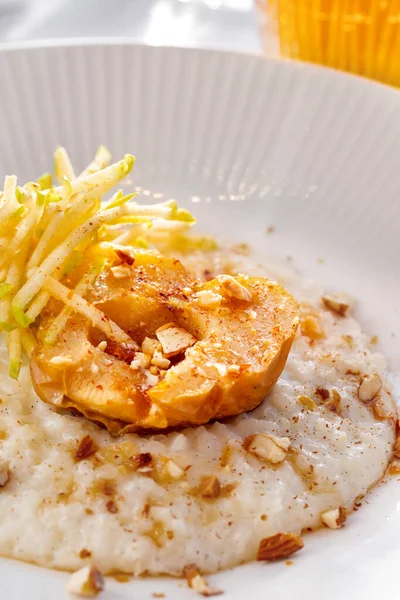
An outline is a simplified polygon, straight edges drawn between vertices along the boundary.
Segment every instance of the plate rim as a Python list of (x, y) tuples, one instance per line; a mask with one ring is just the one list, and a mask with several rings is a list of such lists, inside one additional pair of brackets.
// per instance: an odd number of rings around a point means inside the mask
[(47, 38), (35, 40), (0, 42), (0, 56), (6, 54), (23, 50), (29, 51), (40, 50), (47, 50), (52, 48), (65, 49), (73, 47), (131, 47), (145, 50), (150, 48), (157, 51), (180, 51), (186, 53), (194, 53), (216, 55), (223, 55), (248, 58), (252, 60), (260, 61), (285, 68), (313, 73), (320, 77), (326, 75), (346, 80), (351, 86), (363, 85), (368, 88), (377, 90), (380, 94), (388, 94), (400, 97), (400, 89), (386, 83), (332, 67), (310, 62), (283, 57), (272, 57), (265, 55), (262, 51), (258, 52), (231, 50), (211, 46), (207, 47), (184, 45), (170, 45), (138, 42), (128, 36), (79, 36), (77, 37)]

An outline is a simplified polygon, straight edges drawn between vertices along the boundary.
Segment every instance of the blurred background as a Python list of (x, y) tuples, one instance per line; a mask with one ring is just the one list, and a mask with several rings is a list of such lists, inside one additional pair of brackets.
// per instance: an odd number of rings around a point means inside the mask
[(253, 0), (0, 0), (0, 41), (5, 42), (70, 37), (105, 36), (124, 36), (138, 42), (160, 45), (170, 45), (213, 48), (254, 52), (262, 50), (257, 24), (256, 11)]
[(104, 36), (120, 36), (144, 44), (200, 47), (256, 53), (263, 52), (269, 56), (299, 59), (325, 65), (359, 74), (394, 85), (400, 86), (400, 0), (0, 0), (0, 42), (16, 42), (33, 40)]

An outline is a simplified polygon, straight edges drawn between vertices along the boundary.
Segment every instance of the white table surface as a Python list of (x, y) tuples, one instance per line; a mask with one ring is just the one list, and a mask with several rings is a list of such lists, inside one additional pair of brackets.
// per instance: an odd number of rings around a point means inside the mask
[(73, 37), (116, 36), (128, 37), (135, 41), (148, 44), (214, 48), (250, 52), (259, 52), (261, 48), (254, 0), (0, 0), (0, 42), (14, 42), (32, 40)]

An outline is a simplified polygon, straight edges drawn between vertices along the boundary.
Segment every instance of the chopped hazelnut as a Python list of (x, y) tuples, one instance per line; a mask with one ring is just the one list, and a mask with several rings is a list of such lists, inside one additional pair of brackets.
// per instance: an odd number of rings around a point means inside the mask
[(322, 400), (326, 400), (330, 397), (330, 393), (328, 389), (320, 387), (317, 387), (315, 391), (315, 394)]
[(347, 510), (343, 507), (339, 507), (339, 508), (328, 510), (321, 513), (321, 520), (325, 526), (331, 529), (337, 529), (343, 527), (346, 520), (347, 514)]
[(177, 355), (196, 343), (196, 338), (183, 328), (177, 326), (173, 323), (171, 323), (159, 328), (156, 332), (157, 338), (161, 344), (163, 353), (167, 358)]
[(93, 565), (87, 566), (73, 573), (70, 578), (67, 587), (68, 592), (74, 595), (82, 597), (96, 597), (104, 588), (104, 579), (100, 571)]
[(373, 375), (366, 375), (363, 377), (358, 389), (358, 395), (360, 400), (365, 403), (369, 402), (375, 398), (380, 391), (382, 387), (382, 381), (378, 373)]
[(284, 559), (301, 549), (304, 545), (302, 539), (298, 536), (292, 533), (287, 534), (285, 533), (276, 533), (278, 534), (262, 539), (260, 543), (257, 555), (257, 561), (272, 561)]
[(221, 303), (222, 299), (221, 295), (216, 293), (211, 290), (201, 290), (196, 293), (198, 300), (199, 305), (206, 308), (217, 308)]
[(387, 420), (393, 417), (393, 414), (387, 411), (385, 404), (380, 396), (376, 396), (370, 404), (372, 409), (372, 411), (376, 420)]
[(130, 267), (126, 264), (124, 265), (119, 265), (115, 266), (110, 269), (114, 278), (118, 279), (122, 279), (127, 277), (130, 276), (131, 272)]
[(260, 460), (273, 464), (278, 464), (285, 460), (291, 442), (289, 438), (281, 438), (265, 434), (257, 434), (245, 438), (244, 445), (248, 452), (255, 456)]
[(151, 360), (151, 364), (159, 368), (160, 369), (168, 369), (170, 365), (171, 364), (169, 359), (163, 356), (160, 352), (156, 350)]
[(348, 304), (341, 300), (335, 298), (331, 296), (322, 296), (322, 302), (325, 307), (333, 313), (342, 317), (345, 317), (350, 307)]
[(145, 337), (145, 338), (142, 343), (142, 350), (146, 355), (150, 355), (150, 357), (152, 357), (156, 350), (160, 350), (161, 346), (158, 340), (149, 338), (150, 337)]
[(137, 471), (143, 473), (147, 473), (153, 471), (154, 467), (153, 462), (153, 458), (150, 452), (145, 452), (139, 454), (134, 457), (134, 459), (137, 465)]
[(238, 282), (235, 278), (230, 275), (221, 275), (217, 277), (221, 285), (221, 289), (226, 296), (238, 300), (247, 302), (251, 302), (253, 299), (252, 293), (248, 289)]
[(170, 477), (175, 480), (177, 480), (184, 476), (185, 472), (173, 459), (169, 459), (166, 463), (164, 467), (166, 474)]
[(48, 361), (52, 364), (52, 365), (62, 367), (66, 367), (70, 366), (74, 364), (72, 357), (68, 356), (55, 356)]
[(135, 261), (135, 256), (134, 249), (130, 247), (126, 246), (122, 246), (118, 248), (114, 248), (117, 255), (122, 262), (127, 264), (128, 265), (133, 265)]
[(214, 596), (222, 594), (222, 590), (215, 588), (210, 587), (205, 579), (200, 573), (195, 565), (187, 565), (184, 569), (184, 575), (187, 581), (189, 587), (193, 589), (203, 596), (208, 597)]
[(111, 514), (115, 514), (119, 512), (118, 509), (118, 507), (114, 500), (110, 500), (106, 503), (106, 507), (107, 511), (111, 513)]
[(157, 376), (149, 372), (146, 372), (146, 384), (149, 388), (155, 386), (158, 382), (159, 380)]
[(198, 493), (201, 497), (210, 499), (214, 499), (219, 497), (221, 493), (221, 486), (219, 481), (217, 477), (213, 476), (206, 476), (202, 478), (199, 488)]
[(136, 370), (140, 368), (147, 368), (150, 366), (151, 356), (142, 352), (137, 352), (134, 358), (130, 364), (130, 367), (134, 370)]
[(79, 461), (87, 458), (93, 455), (97, 451), (97, 447), (93, 439), (90, 435), (85, 435), (80, 441), (77, 447), (75, 454), (75, 459)]
[(301, 319), (301, 331), (302, 335), (307, 337), (312, 340), (316, 340), (320, 339), (324, 336), (324, 332), (317, 317), (309, 315)]
[(223, 592), (219, 589), (210, 587), (204, 577), (199, 574), (193, 577), (189, 585), (196, 591), (200, 594), (206, 597), (221, 595)]
[(389, 468), (389, 474), (393, 475), (397, 475), (400, 474), (400, 461), (395, 459), (396, 460), (393, 460)]
[(323, 406), (332, 412), (339, 413), (340, 409), (341, 397), (339, 393), (336, 389), (332, 389), (332, 397), (325, 401)]
[(311, 411), (315, 410), (317, 407), (317, 405), (312, 399), (305, 395), (300, 395), (296, 400), (306, 408)]

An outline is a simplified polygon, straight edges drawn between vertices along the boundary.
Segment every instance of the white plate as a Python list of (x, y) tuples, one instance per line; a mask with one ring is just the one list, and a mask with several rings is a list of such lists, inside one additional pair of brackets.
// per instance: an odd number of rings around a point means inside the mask
[[(0, 176), (14, 172), (24, 180), (48, 169), (55, 145), (66, 145), (77, 165), (86, 164), (99, 144), (104, 142), (116, 156), (131, 150), (138, 157), (133, 179), (150, 200), (158, 195), (176, 199), (196, 214), (201, 230), (251, 243), (259, 252), (293, 257), (297, 267), (329, 288), (346, 289), (360, 300), (359, 315), (370, 334), (378, 334), (393, 371), (400, 370), (400, 281), (400, 95), (392, 89), (331, 71), (298, 64), (268, 61), (258, 57), (202, 51), (144, 47), (117, 42), (40, 47), (4, 48), (0, 53)], [(398, 597), (397, 566), (400, 562), (400, 487), (394, 480), (375, 491), (368, 504), (350, 518), (345, 529), (337, 532), (322, 532), (309, 536), (293, 566), (250, 564), (212, 578), (230, 600), (242, 598), (320, 599), (385, 597), (390, 600)], [(52, 600), (64, 597), (67, 576), (11, 561), (0, 561), (1, 597), (5, 600)], [(174, 580), (139, 580), (126, 584), (109, 583), (104, 599), (151, 598), (152, 592), (162, 591), (175, 600), (195, 595)], [(275, 225), (275, 234), (265, 235), (268, 225)]]

